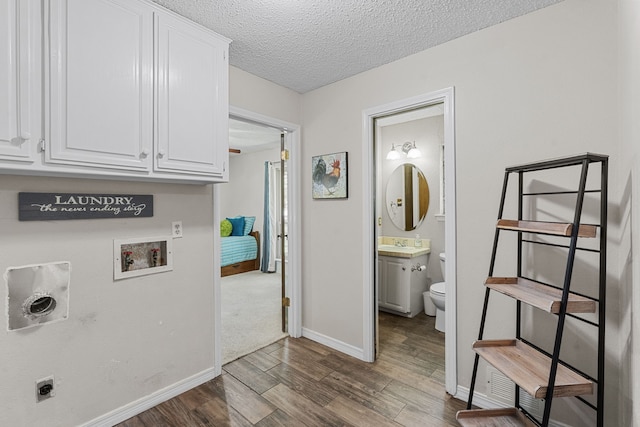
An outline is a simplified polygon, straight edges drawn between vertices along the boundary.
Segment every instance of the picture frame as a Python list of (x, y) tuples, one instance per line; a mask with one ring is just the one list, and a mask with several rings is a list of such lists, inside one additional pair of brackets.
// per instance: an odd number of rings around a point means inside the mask
[(334, 153), (315, 156), (312, 157), (312, 195), (313, 199), (344, 199), (348, 198), (348, 152), (338, 152)]

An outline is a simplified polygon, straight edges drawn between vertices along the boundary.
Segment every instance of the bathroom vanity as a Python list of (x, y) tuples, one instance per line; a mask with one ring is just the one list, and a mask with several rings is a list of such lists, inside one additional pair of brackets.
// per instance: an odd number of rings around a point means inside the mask
[(430, 239), (421, 239), (422, 246), (415, 247), (415, 239), (383, 237), (379, 243), (378, 248), (378, 263), (379, 281), (378, 304), (380, 310), (408, 317), (413, 317), (424, 309), (423, 292), (428, 291), (428, 275), (427, 268), (430, 251)]

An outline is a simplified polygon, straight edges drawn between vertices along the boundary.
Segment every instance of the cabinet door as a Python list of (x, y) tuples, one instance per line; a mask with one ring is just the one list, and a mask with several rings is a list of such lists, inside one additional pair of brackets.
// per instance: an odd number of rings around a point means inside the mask
[(385, 301), (386, 307), (400, 312), (404, 313), (409, 311), (409, 277), (410, 275), (400, 258), (388, 258), (386, 265), (386, 278), (387, 282), (386, 289), (386, 299)]
[(0, 159), (21, 162), (28, 162), (33, 161), (32, 157), (31, 140), (30, 93), (32, 87), (33, 47), (33, 37), (31, 28), (35, 4), (32, 0), (2, 0), (0, 4)]
[(46, 4), (49, 37), (46, 63), (48, 75), (46, 91), (47, 99), (45, 111), (48, 144), (45, 154), (46, 162), (109, 168), (107, 169), (150, 170), (153, 122), (152, 98), (153, 34), (153, 13), (146, 4), (133, 0), (49, 0)]
[(410, 274), (407, 270), (401, 258), (379, 256), (379, 273), (380, 277), (379, 286), (379, 306), (399, 312), (404, 313), (409, 312), (409, 284)]
[(227, 59), (228, 43), (206, 30), (176, 17), (164, 14), (156, 14), (157, 58), (157, 147), (155, 168), (159, 171), (199, 174), (216, 177), (222, 180), (228, 179), (228, 64)]

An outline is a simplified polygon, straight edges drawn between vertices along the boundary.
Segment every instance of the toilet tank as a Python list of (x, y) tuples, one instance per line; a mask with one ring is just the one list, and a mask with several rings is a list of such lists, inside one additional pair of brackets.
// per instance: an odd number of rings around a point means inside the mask
[(445, 253), (443, 252), (439, 254), (440, 264), (441, 271), (443, 278), (444, 281), (445, 279)]

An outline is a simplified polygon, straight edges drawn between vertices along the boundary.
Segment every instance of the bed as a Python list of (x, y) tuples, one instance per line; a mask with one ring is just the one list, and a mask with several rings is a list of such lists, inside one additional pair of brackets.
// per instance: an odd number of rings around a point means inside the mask
[[(255, 270), (260, 269), (260, 235), (258, 231), (252, 231), (253, 222), (250, 223), (242, 233), (233, 233), (241, 235), (231, 235), (221, 237), (221, 276), (223, 277)], [(236, 218), (229, 218), (227, 219), (232, 221)], [(245, 227), (243, 222), (242, 228)]]

